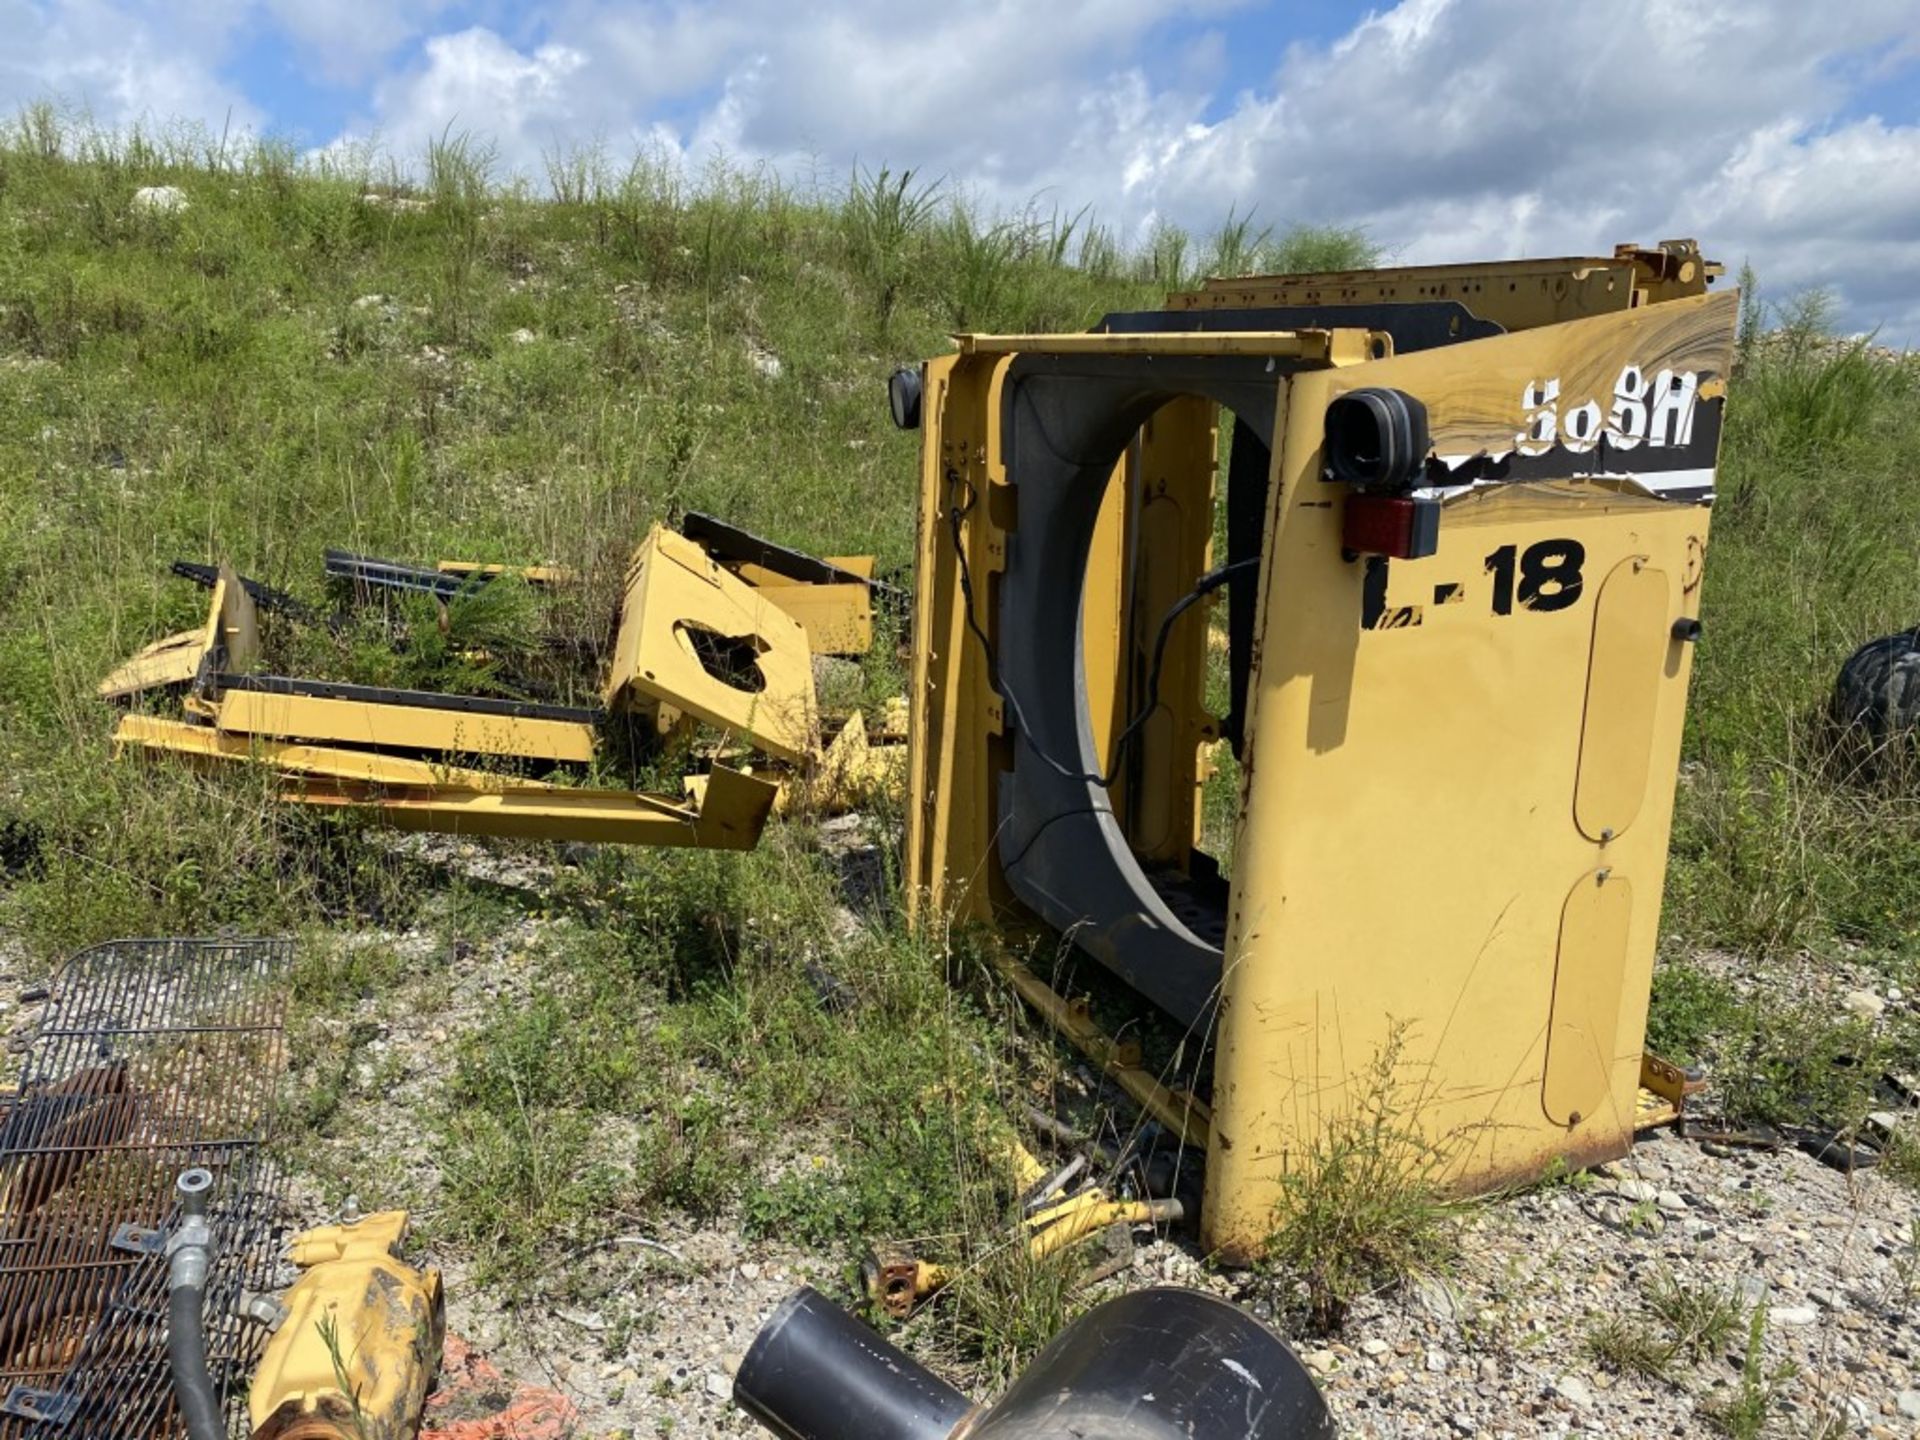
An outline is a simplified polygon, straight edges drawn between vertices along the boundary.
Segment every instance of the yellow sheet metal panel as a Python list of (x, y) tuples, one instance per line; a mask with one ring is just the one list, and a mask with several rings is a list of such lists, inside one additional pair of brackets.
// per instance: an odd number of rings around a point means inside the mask
[(816, 721), (811, 655), (804, 626), (758, 591), (713, 561), (697, 544), (657, 525), (633, 557), (605, 694), (610, 708), (630, 708), (639, 700), (666, 703), (709, 724), (747, 738), (770, 755), (799, 762), (811, 752)]
[[(851, 583), (824, 583), (802, 582), (749, 561), (728, 567), (806, 627), (809, 644), (817, 655), (857, 655), (866, 653), (872, 646), (872, 591), (868, 586)], [(869, 580), (875, 571), (875, 556), (822, 557), (826, 564)]]
[[(1209, 1246), (1237, 1259), (1255, 1256), (1272, 1226), (1286, 1168), (1298, 1164), (1401, 1024), (1412, 1116), (1428, 1133), (1456, 1141), (1461, 1188), (1482, 1190), (1534, 1174), (1557, 1154), (1578, 1162), (1620, 1153), (1629, 1142), (1688, 674), (1687, 646), (1673, 639), (1653, 690), (1646, 792), (1633, 827), (1602, 846), (1579, 831), (1574, 815), (1599, 578), (1637, 557), (1682, 581), (1658, 629), (1694, 609), (1707, 510), (1650, 497), (1628, 479), (1501, 484), (1461, 492), (1445, 506), (1436, 555), (1378, 567), (1342, 554), (1340, 496), (1322, 481), (1321, 421), (1334, 394), (1363, 385), (1397, 386), (1425, 402), (1439, 455), (1511, 455), (1526, 432), (1523, 397), (1545, 377), (1558, 377), (1568, 405), (1612, 393), (1625, 365), (1691, 371), (1703, 395), (1724, 384), (1732, 331), (1732, 299), (1711, 296), (1293, 378), (1275, 463), (1246, 765), (1219, 1024), (1204, 1230)], [(1637, 882), (1623, 954), (1608, 1096), (1571, 1128), (1551, 1123), (1541, 1107), (1564, 900), (1578, 878), (1604, 866)]]
[(1624, 834), (1639, 812), (1646, 795), (1654, 726), (1658, 713), (1657, 694), (1672, 648), (1670, 631), (1674, 615), (1672, 585), (1668, 574), (1636, 555), (1618, 564), (1607, 577), (1597, 600), (1575, 802), (1576, 821), (1587, 838), (1600, 842)]
[[(1579, 879), (1566, 899), (1560, 928), (1542, 1094), (1543, 1109), (1552, 1124), (1572, 1128), (1614, 1101), (1615, 1080), (1622, 1058), (1616, 1053), (1633, 909), (1632, 885), (1628, 879), (1605, 866)], [(1625, 1058), (1635, 1066), (1637, 1091), (1638, 1048)], [(1634, 1113), (1622, 1117), (1631, 1125)]]
[[(1143, 428), (1137, 449), (1139, 475), (1134, 525), (1132, 588), (1128, 598), (1128, 715), (1146, 704), (1146, 679), (1161, 618), (1211, 566), (1217, 439), (1217, 408), (1201, 397), (1185, 397), (1163, 406)], [(1155, 779), (1128, 795), (1124, 813), (1131, 846), (1144, 860), (1185, 870), (1198, 834), (1203, 749), (1217, 736), (1213, 718), (1205, 709), (1209, 601), (1177, 620), (1165, 651), (1158, 707), (1140, 731), (1138, 773)]]
[(848, 656), (864, 654), (872, 648), (873, 634), (870, 587), (858, 584), (805, 584), (783, 583), (757, 587), (778, 608), (804, 626), (807, 643), (815, 654)]
[(210, 637), (217, 640), (224, 650), (223, 668), (229, 673), (246, 673), (258, 662), (260, 648), (257, 607), (231, 566), (223, 562), (219, 568), (210, 614)]
[(151, 689), (189, 683), (196, 677), (205, 650), (203, 629), (173, 634), (143, 648), (104, 678), (97, 687), (97, 694), (103, 699), (124, 699)]
[(595, 727), (582, 722), (466, 713), (429, 707), (230, 689), (219, 702), (216, 725), (222, 732), (356, 746), (383, 747), (579, 763), (591, 762), (597, 745)]
[(965, 550), (977, 622), (986, 625), (994, 578), (1003, 568), (1014, 499), (999, 461), (1001, 355), (937, 358), (924, 366), (923, 434), (916, 544), (913, 665), (908, 773), (906, 880), (911, 914), (920, 919), (989, 918), (1001, 887), (992, 859), (994, 829), (989, 789), (1005, 718), (985, 673), (984, 652), (970, 629), (955, 541)]

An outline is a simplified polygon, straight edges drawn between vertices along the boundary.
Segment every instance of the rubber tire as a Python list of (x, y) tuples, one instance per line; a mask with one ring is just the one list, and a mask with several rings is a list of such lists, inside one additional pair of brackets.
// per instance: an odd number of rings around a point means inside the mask
[(1920, 628), (1872, 640), (1858, 649), (1841, 667), (1833, 691), (1833, 716), (1842, 728), (1862, 730), (1876, 742), (1920, 728)]

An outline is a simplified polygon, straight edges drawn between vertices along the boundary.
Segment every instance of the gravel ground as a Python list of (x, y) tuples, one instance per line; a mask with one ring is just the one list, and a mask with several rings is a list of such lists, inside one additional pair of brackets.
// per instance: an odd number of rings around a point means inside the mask
[[(1645, 1139), (1628, 1160), (1594, 1175), (1478, 1208), (1467, 1223), (1462, 1258), (1447, 1278), (1361, 1301), (1338, 1338), (1296, 1340), (1348, 1437), (1717, 1435), (1706, 1411), (1738, 1391), (1743, 1330), (1726, 1356), (1678, 1364), (1669, 1380), (1614, 1375), (1586, 1354), (1585, 1336), (1607, 1314), (1651, 1321), (1644, 1289), (1658, 1275), (1768, 1303), (1767, 1369), (1795, 1368), (1775, 1389), (1769, 1434), (1920, 1436), (1920, 1379), (1916, 1365), (1911, 1193), (1873, 1176), (1849, 1179), (1796, 1152), (1717, 1156), (1670, 1134)], [(553, 1386), (579, 1406), (583, 1437), (759, 1434), (730, 1404), (730, 1379), (759, 1324), (796, 1284), (837, 1281), (835, 1258), (745, 1242), (725, 1224), (665, 1235), (671, 1251), (618, 1247), (573, 1267), (574, 1298), (538, 1316), (506, 1316), (449, 1272), (450, 1320), (514, 1379)], [(1251, 1274), (1211, 1272), (1186, 1242), (1141, 1233), (1132, 1269), (1105, 1287), (1196, 1284), (1271, 1316), (1270, 1282)]]
[[(1663, 1278), (1768, 1305), (1764, 1352), (1772, 1386), (1768, 1435), (1920, 1436), (1920, 1265), (1914, 1192), (1874, 1173), (1848, 1177), (1797, 1151), (1732, 1151), (1655, 1131), (1619, 1164), (1472, 1209), (1465, 1223), (1461, 1257), (1445, 1277), (1360, 1301), (1339, 1336), (1297, 1338), (1347, 1436), (1687, 1436), (1717, 1434), (1708, 1412), (1740, 1389), (1744, 1325), (1720, 1354), (1677, 1363), (1667, 1378), (1615, 1374), (1591, 1355), (1587, 1337), (1610, 1315), (1657, 1327), (1646, 1291)], [(517, 1384), (552, 1386), (579, 1408), (581, 1437), (717, 1436), (759, 1433), (730, 1403), (731, 1376), (761, 1322), (798, 1283), (843, 1287), (846, 1259), (747, 1240), (724, 1220), (648, 1231), (591, 1252), (557, 1257), (546, 1304), (510, 1312), (468, 1279), (456, 1256), (424, 1255), (447, 1270), (450, 1324)], [(372, 1028), (318, 1167), (330, 1180), (295, 1185), (296, 1223), (331, 1220), (348, 1176), (365, 1209), (434, 1194), (436, 1159), (404, 1116), (433, 1102), (449, 1040), (527, 995), (549, 921), (528, 916), (442, 967), (418, 994), (376, 997), (323, 1024)], [(1204, 1286), (1271, 1318), (1277, 1298), (1263, 1276), (1211, 1271), (1184, 1238), (1140, 1232), (1132, 1266), (1102, 1289), (1170, 1283)], [(0, 1023), (17, 1053), (38, 1008), (16, 998), (35, 979), (0, 945)], [(429, 934), (362, 934), (339, 943), (386, 943), (423, 960), (445, 944)]]

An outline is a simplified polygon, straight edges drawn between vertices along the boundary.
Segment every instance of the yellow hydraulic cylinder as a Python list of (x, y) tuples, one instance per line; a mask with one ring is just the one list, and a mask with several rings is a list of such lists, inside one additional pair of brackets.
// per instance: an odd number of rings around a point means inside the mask
[(419, 1432), (425, 1396), (440, 1359), (444, 1333), (442, 1280), (437, 1269), (414, 1270), (395, 1254), (408, 1224), (407, 1212), (388, 1210), (351, 1223), (309, 1230), (292, 1241), (291, 1259), (305, 1271), (285, 1296), (286, 1317), (267, 1346), (250, 1390), (249, 1406), (253, 1440), (410, 1440)]

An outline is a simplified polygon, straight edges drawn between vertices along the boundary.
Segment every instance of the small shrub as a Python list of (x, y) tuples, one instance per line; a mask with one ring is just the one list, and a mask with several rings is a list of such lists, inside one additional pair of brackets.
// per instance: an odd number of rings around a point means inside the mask
[(949, 1343), (972, 1365), (983, 1388), (998, 1390), (1020, 1373), (1035, 1353), (1049, 1341), (1075, 1316), (1074, 1296), (1085, 1268), (1082, 1249), (1071, 1246), (1044, 1257), (1035, 1257), (1023, 1237), (1005, 1238), (1004, 1232), (989, 1232), (990, 1239), (973, 1247), (956, 1270), (946, 1298), (944, 1322)]
[(1406, 1031), (1397, 1028), (1361, 1079), (1346, 1109), (1326, 1120), (1309, 1146), (1282, 1179), (1283, 1195), (1267, 1250), (1268, 1261), (1281, 1280), (1305, 1284), (1309, 1323), (1321, 1333), (1338, 1329), (1354, 1299), (1414, 1276), (1443, 1269), (1455, 1250), (1455, 1222), (1462, 1206), (1444, 1191), (1464, 1135), (1431, 1136), (1422, 1122), (1426, 1094), (1401, 1074)]
[(1789, 1361), (1770, 1368), (1763, 1353), (1768, 1312), (1764, 1303), (1754, 1308), (1748, 1322), (1746, 1345), (1738, 1387), (1730, 1397), (1709, 1402), (1702, 1407), (1704, 1416), (1716, 1431), (1735, 1440), (1757, 1440), (1764, 1432), (1781, 1387), (1798, 1372)]
[(1672, 1333), (1674, 1353), (1693, 1361), (1713, 1359), (1723, 1355), (1742, 1326), (1744, 1310), (1736, 1294), (1705, 1286), (1689, 1284), (1664, 1272), (1654, 1278), (1647, 1290), (1647, 1305)]
[(1664, 1380), (1670, 1376), (1677, 1349), (1673, 1342), (1660, 1336), (1642, 1322), (1625, 1316), (1609, 1315), (1595, 1323), (1583, 1338), (1583, 1350), (1596, 1363), (1615, 1373)]

